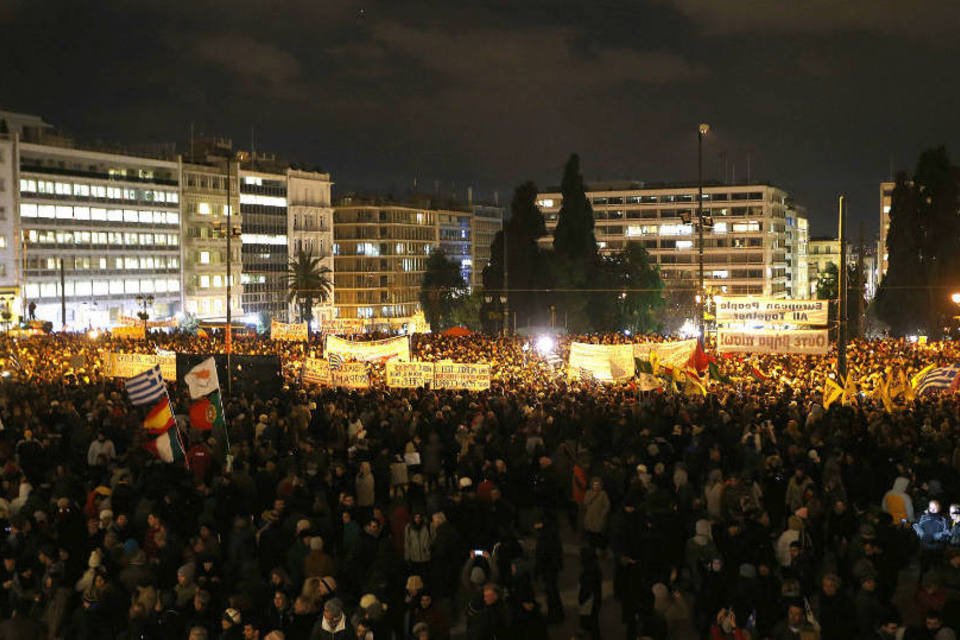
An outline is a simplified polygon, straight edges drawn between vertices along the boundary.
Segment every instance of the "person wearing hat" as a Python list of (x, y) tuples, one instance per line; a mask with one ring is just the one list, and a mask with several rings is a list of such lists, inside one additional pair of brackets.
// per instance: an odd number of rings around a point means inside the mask
[(243, 637), (242, 616), (240, 611), (234, 608), (227, 608), (224, 612), (221, 618), (221, 626), (222, 632), (219, 636), (220, 640), (241, 640)]
[(324, 605), (322, 615), (311, 632), (309, 640), (354, 640), (354, 632), (343, 610), (343, 604), (339, 598), (334, 598), (327, 601)]

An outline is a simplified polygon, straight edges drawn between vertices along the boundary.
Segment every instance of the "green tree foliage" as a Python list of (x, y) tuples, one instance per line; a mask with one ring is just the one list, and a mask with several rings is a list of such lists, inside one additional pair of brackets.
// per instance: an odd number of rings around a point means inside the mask
[(326, 302), (331, 296), (333, 285), (330, 269), (320, 264), (324, 257), (315, 255), (312, 251), (305, 251), (301, 248), (290, 262), (287, 271), (288, 301), (297, 303), (300, 321), (308, 323), (308, 331), (313, 319), (313, 307), (315, 302)]
[(818, 300), (837, 300), (839, 289), (838, 274), (838, 269), (836, 264), (829, 262), (823, 271), (817, 275), (816, 295)]
[(432, 252), (427, 261), (426, 268), (421, 285), (420, 296), (420, 303), (427, 321), (434, 332), (441, 331), (453, 324), (453, 312), (459, 299), (467, 296), (467, 287), (457, 264), (448, 259), (444, 251), (439, 249)]
[(877, 296), (877, 314), (898, 335), (919, 331), (936, 336), (953, 311), (948, 295), (960, 285), (960, 215), (957, 208), (960, 191), (960, 170), (953, 166), (944, 146), (922, 152), (911, 181), (904, 172), (898, 173), (892, 199), (890, 228), (887, 240), (889, 267)]
[[(862, 261), (858, 261), (856, 265), (848, 265), (845, 284), (847, 293), (846, 301), (847, 311), (847, 338), (852, 339), (862, 335), (866, 310), (865, 291), (865, 283)], [(818, 274), (816, 293), (817, 299), (830, 301), (828, 308), (831, 331), (835, 333), (836, 323), (838, 319), (839, 291), (839, 274), (837, 265), (831, 262), (826, 267), (822, 273)]]
[(479, 291), (474, 291), (467, 295), (462, 296), (456, 299), (450, 315), (450, 326), (463, 326), (473, 331), (481, 331), (483, 327), (481, 323), (481, 309), (483, 305), (483, 293)]
[(600, 259), (596, 282), (601, 290), (592, 295), (594, 303), (591, 309), (592, 328), (597, 331), (616, 331), (627, 330), (637, 333), (656, 331), (658, 323), (656, 312), (664, 303), (663, 284), (656, 265), (651, 262), (648, 252), (639, 243), (629, 242), (623, 252)]
[[(545, 312), (545, 307), (543, 290), (549, 287), (548, 270), (545, 266), (543, 253), (538, 246), (538, 239), (546, 234), (544, 218), (536, 203), (537, 187), (532, 181), (516, 187), (511, 204), (511, 214), (502, 231), (497, 234), (491, 247), (491, 260), (482, 273), (485, 293), (492, 298), (491, 303), (484, 305), (481, 313), (488, 321), (489, 329), (493, 329), (503, 314), (499, 298), (507, 288), (509, 312), (517, 314), (518, 326), (526, 326), (537, 322)], [(504, 263), (506, 257), (507, 283), (504, 287)]]

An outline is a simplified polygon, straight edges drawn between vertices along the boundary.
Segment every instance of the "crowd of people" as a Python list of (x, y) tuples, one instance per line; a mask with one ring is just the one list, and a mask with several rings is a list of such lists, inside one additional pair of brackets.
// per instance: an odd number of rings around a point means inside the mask
[[(188, 465), (163, 464), (143, 448), (142, 411), (130, 404), (120, 381), (103, 377), (100, 362), (107, 351), (212, 353), (222, 351), (221, 340), (173, 334), (138, 342), (60, 335), (0, 340), (0, 461), (2, 465), (0, 638), (381, 639), (409, 640), (549, 638), (575, 618), (579, 637), (754, 639), (835, 638), (953, 638), (960, 627), (960, 405), (952, 392), (899, 400), (893, 412), (866, 392), (824, 408), (821, 392), (837, 356), (758, 356), (716, 359), (720, 376), (704, 395), (568, 380), (522, 338), (412, 336), (411, 353), (417, 359), (492, 363), (492, 383), (488, 392), (373, 387), (359, 390), (304, 386), (297, 375), (304, 357), (322, 355), (322, 343), (280, 343), (251, 337), (233, 340), (235, 353), (280, 355), (286, 382), (281, 394), (262, 397), (255, 392), (224, 397), (226, 432), (183, 430)], [(878, 380), (960, 360), (960, 346), (952, 342), (919, 344), (887, 339), (849, 345), (850, 374), (868, 392)], [(600, 628), (601, 610), (616, 603), (619, 629)], [(656, 338), (615, 335), (578, 337), (593, 342), (626, 342)], [(182, 413), (188, 405), (182, 384), (170, 384), (171, 398)]]

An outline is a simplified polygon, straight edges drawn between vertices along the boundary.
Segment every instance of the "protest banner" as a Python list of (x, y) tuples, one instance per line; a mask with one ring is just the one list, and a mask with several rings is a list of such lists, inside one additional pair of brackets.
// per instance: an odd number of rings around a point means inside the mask
[(736, 331), (721, 329), (718, 332), (718, 353), (796, 354), (803, 355), (822, 355), (827, 353), (830, 346), (827, 329), (781, 331), (771, 330)]
[(405, 336), (399, 336), (382, 340), (372, 341), (352, 341), (343, 339), (329, 334), (326, 338), (325, 354), (329, 357), (332, 353), (338, 355), (345, 360), (350, 360), (364, 362), (380, 360), (384, 361), (394, 359), (402, 361), (409, 361), (409, 338)]
[(367, 321), (363, 319), (349, 318), (339, 318), (335, 319), (323, 321), (321, 327), (322, 332), (326, 334), (344, 334), (344, 335), (364, 333), (367, 325)]
[(274, 341), (297, 341), (304, 342), (308, 340), (308, 334), (307, 323), (283, 323), (275, 320), (271, 320), (271, 333), (270, 338)]
[(163, 379), (173, 381), (177, 380), (177, 364), (175, 355), (137, 354), (108, 352), (103, 355), (102, 368), (104, 377), (113, 377), (130, 378), (159, 364)]
[(436, 363), (434, 369), (434, 386), (439, 389), (461, 389), (475, 391), (482, 391), (490, 388), (491, 373), (489, 364), (478, 364), (458, 363), (446, 361)]
[(388, 361), (386, 365), (386, 386), (393, 388), (419, 388), (434, 384), (434, 362), (410, 362)]
[(301, 378), (304, 383), (315, 384), (328, 385), (332, 384), (332, 377), (328, 359), (308, 358), (304, 359)]
[(331, 370), (332, 385), (338, 387), (353, 388), (357, 389), (362, 388), (369, 388), (370, 382), (366, 363), (362, 362), (344, 362), (337, 368)]
[(141, 340), (145, 340), (145, 327), (141, 324), (136, 325), (129, 325), (117, 326), (110, 330), (111, 336), (115, 338), (126, 339)]
[(785, 324), (820, 325), (828, 325), (828, 300), (799, 300), (745, 297), (719, 297), (715, 298), (716, 308), (716, 322), (720, 324), (741, 323), (770, 325)]
[(642, 361), (650, 361), (655, 355), (658, 366), (674, 369), (682, 369), (686, 368), (697, 347), (698, 339), (691, 339), (682, 341), (660, 342), (646, 342), (633, 344), (633, 356)]
[(599, 382), (610, 382), (632, 378), (635, 372), (634, 346), (630, 344), (616, 345), (607, 345), (573, 342), (570, 347), (570, 355), (568, 361), (568, 378), (575, 380), (588, 377)]

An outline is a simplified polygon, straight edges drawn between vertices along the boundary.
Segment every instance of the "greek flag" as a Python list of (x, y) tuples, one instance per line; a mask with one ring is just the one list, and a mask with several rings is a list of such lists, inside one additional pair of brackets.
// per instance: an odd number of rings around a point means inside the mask
[(344, 361), (342, 355), (335, 353), (330, 353), (328, 356), (328, 360), (330, 367), (330, 371), (336, 371), (341, 370)]
[(916, 391), (916, 395), (921, 395), (928, 391), (949, 389), (956, 390), (960, 381), (960, 366), (953, 366), (949, 367), (939, 367), (931, 370), (919, 381)]
[(152, 368), (125, 381), (125, 387), (132, 403), (136, 406), (140, 406), (153, 404), (166, 395), (166, 388), (162, 376), (160, 366), (157, 365)]

